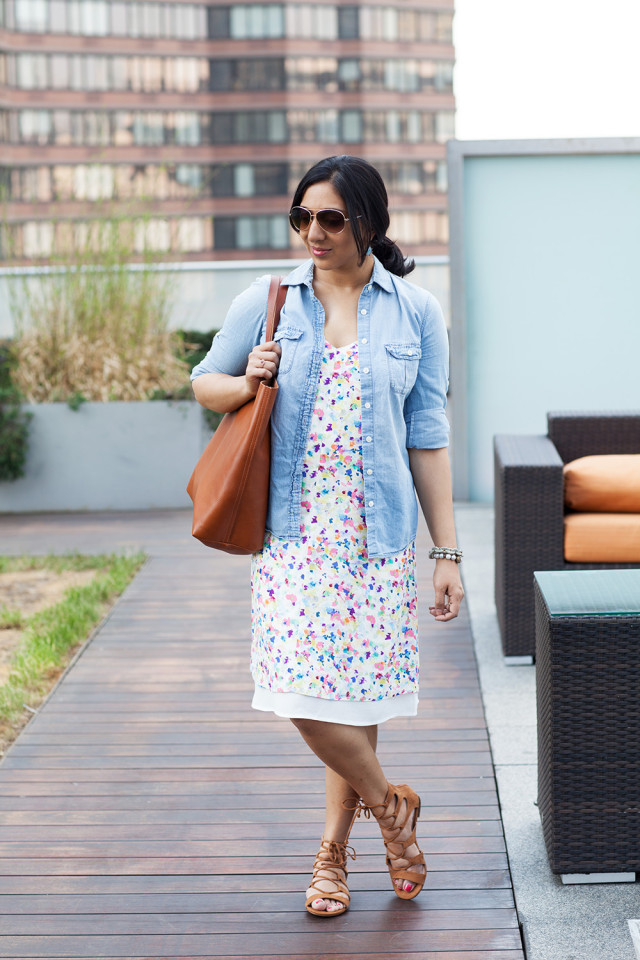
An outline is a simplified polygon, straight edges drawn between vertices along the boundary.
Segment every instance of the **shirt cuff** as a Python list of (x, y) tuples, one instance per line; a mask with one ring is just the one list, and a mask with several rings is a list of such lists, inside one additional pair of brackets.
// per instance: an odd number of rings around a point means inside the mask
[(407, 448), (430, 449), (438, 449), (449, 445), (450, 426), (443, 408), (418, 411), (411, 413), (406, 422), (407, 428)]

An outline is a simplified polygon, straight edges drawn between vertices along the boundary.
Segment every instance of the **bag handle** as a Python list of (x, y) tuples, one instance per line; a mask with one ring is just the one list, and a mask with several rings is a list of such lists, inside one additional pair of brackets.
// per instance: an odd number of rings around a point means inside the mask
[(282, 276), (271, 276), (269, 292), (267, 304), (267, 318), (266, 341), (272, 341), (279, 323), (281, 310), (284, 304), (286, 297), (288, 288), (281, 286)]

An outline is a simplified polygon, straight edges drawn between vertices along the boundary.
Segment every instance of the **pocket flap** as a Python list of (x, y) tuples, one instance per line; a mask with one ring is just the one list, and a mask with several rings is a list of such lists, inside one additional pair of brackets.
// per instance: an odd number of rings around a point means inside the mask
[(283, 339), (296, 340), (300, 338), (302, 334), (302, 329), (289, 324), (278, 328), (273, 339), (277, 342)]
[(397, 359), (404, 360), (417, 360), (421, 358), (422, 354), (421, 345), (418, 343), (389, 343), (384, 345), (388, 354)]

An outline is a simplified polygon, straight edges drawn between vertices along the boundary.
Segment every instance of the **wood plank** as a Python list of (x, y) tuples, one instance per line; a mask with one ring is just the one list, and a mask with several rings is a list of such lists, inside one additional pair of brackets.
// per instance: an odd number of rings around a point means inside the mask
[[(256, 808), (230, 809), (216, 806), (205, 807), (177, 801), (169, 797), (165, 803), (155, 802), (153, 808), (141, 809), (139, 804), (131, 807), (127, 798), (110, 798), (108, 810), (101, 798), (85, 797), (80, 807), (74, 798), (56, 798), (51, 809), (41, 806), (42, 798), (10, 799), (0, 797), (0, 822), (7, 825), (16, 825), (141, 824), (199, 823), (220, 824), (222, 829), (229, 830), (228, 824), (248, 824), (255, 823), (274, 824), (318, 823), (324, 816), (324, 807), (279, 806), (274, 809)], [(495, 804), (490, 806), (435, 806), (423, 807), (420, 819), (421, 828), (427, 832), (443, 824), (456, 835), (457, 831), (467, 829), (466, 825), (477, 820), (494, 826), (497, 835), (502, 835), (499, 807)], [(19, 805), (20, 809), (11, 809), (10, 805)]]
[[(62, 935), (84, 936), (170, 934), (238, 934), (238, 917), (234, 914), (186, 913), (149, 913), (114, 913), (35, 915), (30, 918), (30, 935), (56, 937)], [(351, 933), (356, 932), (390, 934), (398, 931), (505, 930), (517, 926), (513, 910), (486, 909), (478, 910), (471, 908), (465, 911), (430, 910), (410, 911), (399, 909), (377, 912), (352, 910), (342, 919), (341, 930)], [(249, 911), (243, 918), (243, 932), (250, 935), (266, 931), (270, 934), (285, 933), (307, 921), (303, 914), (303, 903), (299, 903), (298, 910), (294, 913)], [(2, 937), (21, 935), (24, 931), (24, 918), (4, 916), (2, 922)]]
[[(175, 839), (147, 837), (142, 839), (125, 838), (100, 840), (93, 838), (82, 841), (78, 838), (68, 839), (27, 839), (20, 837), (10, 841), (0, 841), (0, 858), (9, 858), (17, 856), (47, 858), (60, 856), (66, 859), (78, 857), (144, 857), (146, 852), (151, 857), (211, 857), (220, 858), (303, 857), (313, 860), (319, 843), (318, 828), (312, 838), (265, 838), (201, 839), (181, 838)], [(487, 837), (428, 837), (420, 830), (418, 834), (424, 855), (504, 853), (505, 848), (503, 837)], [(356, 832), (359, 861), (369, 855), (382, 856), (384, 847), (380, 836), (363, 837)]]
[[(97, 956), (110, 952), (129, 958), (139, 956), (142, 951), (158, 957), (174, 957), (192, 953), (197, 956), (210, 956), (211, 934), (166, 934), (137, 936), (128, 934), (123, 936), (85, 936), (81, 938), (63, 935), (56, 937), (54, 944), (47, 936), (9, 936), (0, 940), (0, 957), (73, 957), (87, 954)], [(341, 957), (375, 951), (379, 946), (379, 933), (357, 931), (351, 936), (340, 931), (349, 914), (332, 919), (331, 930), (318, 930), (318, 920), (313, 928), (308, 924), (304, 934), (304, 947), (312, 957), (335, 954)], [(302, 947), (300, 933), (247, 933), (241, 930), (236, 934), (221, 934), (216, 936), (215, 948), (218, 956), (246, 957), (247, 953), (285, 957)], [(474, 950), (513, 950), (521, 946), (518, 929), (477, 930), (431, 931), (428, 937), (431, 951)], [(407, 953), (424, 948), (424, 931), (405, 931), (388, 934), (385, 938), (387, 957), (398, 955), (404, 959)]]
[[(80, 820), (73, 823), (59, 817), (55, 831), (56, 842), (67, 840), (82, 842), (86, 839), (93, 841), (142, 840), (158, 841), (165, 840), (228, 840), (230, 833), (229, 824), (218, 822), (214, 811), (210, 822), (184, 822), (177, 820), (172, 823), (163, 822), (166, 818), (155, 817), (153, 821), (141, 822), (138, 818), (126, 824), (112, 817), (110, 822), (90, 823)], [(302, 822), (293, 822), (288, 818), (279, 822), (236, 822), (232, 830), (234, 841), (268, 839), (280, 842), (302, 839), (318, 842), (318, 822), (307, 813)], [(420, 819), (419, 836), (425, 843), (427, 838), (461, 840), (473, 837), (504, 841), (500, 821), (430, 822)], [(0, 841), (40, 843), (52, 840), (51, 822), (44, 825), (25, 824), (21, 826), (14, 823), (0, 826)], [(355, 825), (352, 835), (362, 841), (365, 836), (379, 843), (380, 835), (377, 825), (360, 821)]]
[[(240, 861), (231, 857), (181, 856), (167, 857), (157, 854), (137, 857), (122, 855), (85, 856), (61, 855), (48, 858), (43, 856), (30, 856), (23, 850), (22, 856), (5, 857), (0, 863), (0, 876), (17, 876), (60, 875), (70, 872), (85, 876), (117, 873), (138, 875), (164, 873), (215, 874), (229, 876), (249, 870), (253, 873), (267, 873), (273, 875), (296, 872), (301, 874), (308, 871), (309, 856), (293, 857), (280, 856), (246, 857)], [(505, 870), (507, 866), (506, 854), (498, 853), (432, 855), (429, 859), (429, 873), (459, 871), (488, 871)], [(350, 871), (350, 877), (369, 869), (379, 872), (381, 857), (362, 856)]]
[[(73, 874), (0, 876), (0, 894), (51, 895), (65, 893), (106, 895), (114, 892), (177, 893), (188, 892), (226, 894), (237, 892), (252, 894), (275, 891), (274, 877), (267, 875), (251, 875), (239, 873), (230, 875), (166, 874)], [(508, 869), (479, 871), (475, 870), (443, 871), (431, 872), (427, 892), (442, 890), (485, 890), (498, 889), (511, 890), (510, 877)], [(278, 875), (276, 888), (282, 892), (292, 892), (299, 896), (309, 883), (309, 864), (301, 872)], [(386, 872), (360, 873), (356, 888), (361, 891), (382, 891), (389, 896), (389, 878)], [(397, 900), (391, 892), (391, 904)]]
[[(259, 912), (301, 913), (305, 893), (302, 888), (296, 892), (196, 893), (132, 893), (96, 894), (0, 895), (0, 916), (72, 914), (77, 915), (100, 913), (107, 915), (115, 913), (171, 913), (184, 914), (191, 913), (230, 914)], [(513, 896), (509, 889), (473, 890), (429, 890), (417, 900), (412, 909), (462, 911), (469, 910), (513, 910)], [(358, 912), (392, 910), (394, 906), (388, 891), (369, 891), (358, 904)], [(395, 909), (402, 911), (405, 907), (399, 901)]]

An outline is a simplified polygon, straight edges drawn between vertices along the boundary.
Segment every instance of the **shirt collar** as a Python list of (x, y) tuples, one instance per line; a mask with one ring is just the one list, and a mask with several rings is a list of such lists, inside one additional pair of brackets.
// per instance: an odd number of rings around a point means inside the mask
[[(282, 284), (288, 286), (305, 285), (312, 289), (313, 271), (313, 260), (309, 259), (297, 267), (292, 271), (283, 279)], [(376, 284), (389, 293), (393, 291), (393, 284), (390, 273), (384, 267), (374, 254), (374, 266), (370, 282)]]

